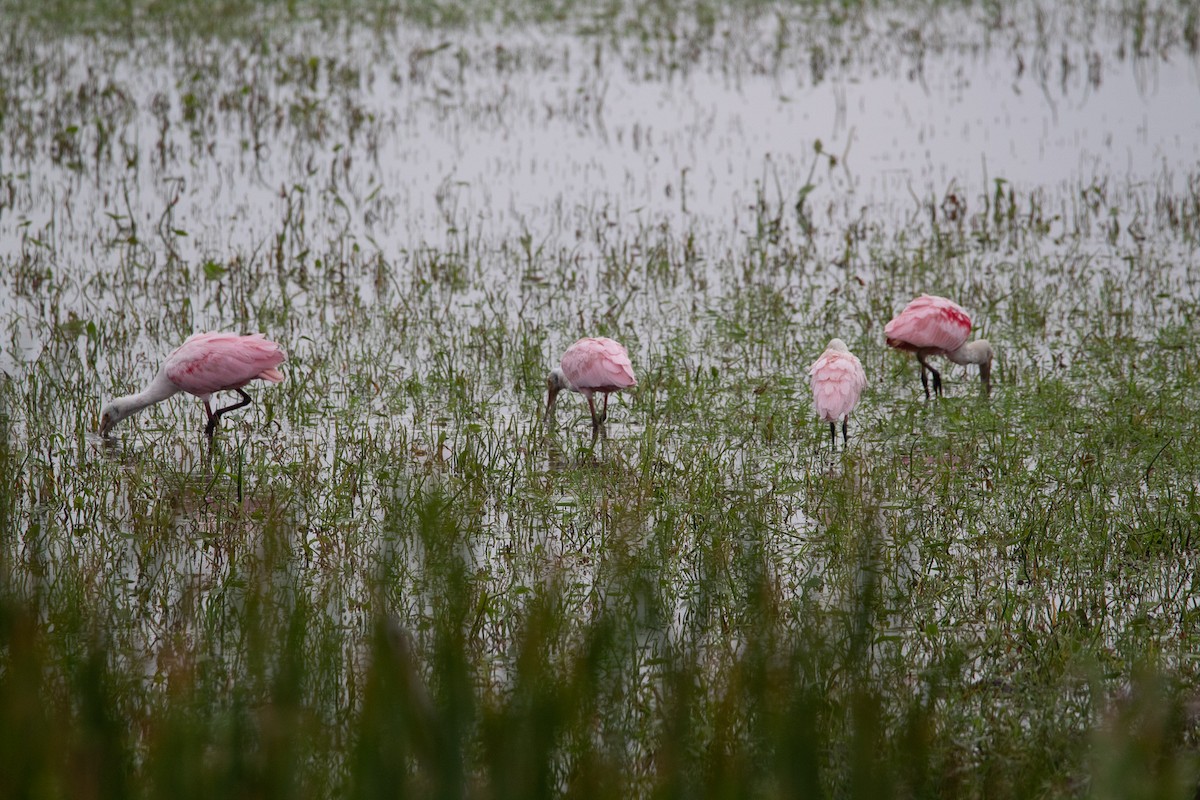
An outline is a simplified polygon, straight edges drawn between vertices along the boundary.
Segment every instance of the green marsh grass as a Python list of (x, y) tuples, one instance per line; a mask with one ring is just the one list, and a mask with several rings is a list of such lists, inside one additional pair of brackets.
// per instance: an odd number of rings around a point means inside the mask
[[(1096, 57), (1119, 73), (1195, 56), (1195, 15), (1187, 4), (1098, 5), (1008, 18), (1000, 7), (687, 5), (226, 4), (204, 16), (194, 4), (4, 4), (14, 28), (0, 61), (0, 477), (0, 796), (785, 796), (1194, 797), (1200, 777), (1200, 521), (1198, 201), (1196, 164), (1174, 164), (1151, 180), (1123, 181), (1119, 169), (1047, 189), (990, 178), (983, 193), (954, 187), (890, 204), (851, 184), (840, 148), (805, 141), (801, 158), (767, 158), (728, 215), (705, 216), (703, 172), (670, 179), (669, 213), (624, 206), (583, 179), (537, 206), (480, 210), (477, 192), (521, 179), (506, 161), (486, 188), (464, 184), (423, 127), (458, 143), (565, 121), (574, 146), (673, 150), (669, 132), (613, 124), (621, 91), (638, 82), (690, 92), (697, 75), (787, 88), (918, 66), (980, 46), (1065, 82)], [(205, 444), (198, 401), (179, 396), (124, 423), (111, 443), (93, 435), (101, 400), (142, 387), (170, 348), (207, 326), (266, 332), (289, 350), (286, 383), (252, 389), (256, 401)], [(982, 399), (976, 372), (946, 368), (947, 397), (924, 403), (913, 359), (882, 347), (882, 324), (920, 290), (954, 296), (998, 349), (993, 396)], [(565, 396), (553, 426), (542, 423), (545, 373), (571, 339), (608, 334), (628, 344), (640, 385), (610, 402), (608, 430), (593, 440), (584, 402)], [(834, 334), (861, 356), (871, 378), (842, 453), (811, 414), (805, 369)], [(395, 155), (442, 170), (433, 197), (412, 198), (388, 170)], [(526, 93), (528, 85), (561, 85), (553, 97)], [(694, 138), (721, 137), (699, 120)]]

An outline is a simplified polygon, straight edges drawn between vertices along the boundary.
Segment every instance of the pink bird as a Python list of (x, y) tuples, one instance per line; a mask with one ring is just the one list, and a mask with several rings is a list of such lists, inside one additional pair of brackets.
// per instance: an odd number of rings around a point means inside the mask
[(978, 364), (985, 394), (990, 394), (990, 374), (994, 353), (989, 343), (983, 338), (967, 344), (967, 338), (971, 329), (971, 320), (963, 308), (947, 298), (923, 294), (911, 302), (885, 326), (886, 344), (891, 347), (914, 352), (921, 366), (921, 378), (927, 400), (930, 394), (926, 371), (932, 374), (935, 395), (942, 395), (940, 373), (927, 362), (927, 357), (933, 355), (944, 356), (956, 364)]
[[(553, 369), (547, 377), (548, 399), (545, 417), (547, 423), (552, 416), (558, 392), (565, 389), (581, 393), (587, 399), (595, 431), (607, 418), (608, 393), (631, 387), (637, 384), (627, 351), (620, 343), (608, 338), (588, 338), (580, 339), (566, 349), (561, 361), (561, 367)], [(604, 393), (604, 405), (601, 414), (597, 414), (593, 398), (595, 392)]]
[(812, 386), (815, 409), (820, 419), (830, 424), (832, 446), (836, 449), (836, 423), (841, 419), (844, 445), (848, 442), (848, 421), (850, 413), (856, 406), (866, 383), (865, 372), (859, 359), (850, 352), (846, 344), (840, 338), (833, 338), (825, 350), (809, 369)]
[[(106, 436), (117, 423), (151, 405), (162, 401), (181, 391), (195, 395), (203, 401), (208, 420), (205, 432), (211, 438), (222, 414), (243, 407), (251, 402), (251, 398), (241, 388), (257, 378), (277, 383), (284, 380), (284, 376), (277, 368), (287, 356), (278, 344), (266, 339), (262, 334), (242, 335), (212, 332), (194, 334), (166, 358), (158, 374), (144, 391), (113, 400), (102, 409), (100, 421), (100, 434)], [(235, 390), (243, 399), (238, 403), (213, 411), (209, 402), (213, 392)]]

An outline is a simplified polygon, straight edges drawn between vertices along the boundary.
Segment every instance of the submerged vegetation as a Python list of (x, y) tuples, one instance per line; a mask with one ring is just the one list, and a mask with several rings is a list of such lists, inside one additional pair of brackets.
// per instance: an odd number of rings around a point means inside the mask
[[(1200, 776), (1200, 181), (1195, 4), (1096, 3), (1070, 8), (976, 4), (600, 4), (17, 2), (6, 0), (0, 102), (0, 796), (989, 796), (1195, 797)], [(100, 403), (146, 385), (164, 356), (193, 331), (262, 331), (288, 349), (284, 384), (252, 387), (255, 405), (228, 417), (209, 448), (198, 401), (181, 395), (125, 422), (112, 441), (95, 436)], [(988, 399), (974, 374), (947, 364), (945, 398), (924, 403), (914, 360), (883, 346), (883, 323), (922, 290), (954, 297), (998, 351)], [(610, 335), (628, 346), (639, 385), (612, 400), (607, 429), (593, 441), (585, 402), (562, 396), (556, 426), (544, 425), (545, 374), (580, 335)], [(862, 359), (869, 380), (844, 453), (813, 414), (804, 370), (835, 335)]]

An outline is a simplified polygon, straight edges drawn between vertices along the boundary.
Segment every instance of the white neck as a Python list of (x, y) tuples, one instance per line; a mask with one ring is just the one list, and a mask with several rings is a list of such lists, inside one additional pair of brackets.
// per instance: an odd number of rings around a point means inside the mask
[(181, 390), (172, 382), (164, 371), (159, 373), (149, 385), (142, 392), (114, 399), (109, 405), (116, 413), (114, 422), (139, 412), (150, 405), (160, 402), (172, 396)]
[(960, 365), (989, 363), (993, 355), (990, 345), (986, 340), (981, 339), (966, 344), (954, 351), (946, 353), (946, 357), (951, 361)]
[(561, 368), (554, 368), (550, 374), (550, 378), (554, 380), (558, 389), (565, 389), (574, 392), (579, 392), (580, 390), (571, 384), (565, 376)]

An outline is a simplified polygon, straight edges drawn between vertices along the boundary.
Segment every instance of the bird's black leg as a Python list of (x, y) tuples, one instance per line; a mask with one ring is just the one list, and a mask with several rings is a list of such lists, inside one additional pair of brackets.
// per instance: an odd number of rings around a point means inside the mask
[(609, 393), (605, 392), (604, 395), (603, 409), (600, 418), (600, 420), (602, 423), (607, 421), (607, 405), (609, 397)]
[(212, 436), (217, 424), (218, 418), (214, 416), (209, 401), (204, 401), (204, 406), (207, 417), (207, 424), (205, 430), (206, 435), (209, 439), (211, 444)]
[(921, 375), (922, 381), (927, 401), (930, 397), (930, 392), (926, 374), (926, 369), (932, 376), (933, 380), (934, 394), (940, 397), (942, 393), (941, 384), (940, 373), (927, 362), (923, 353), (918, 352), (917, 356), (922, 368)]
[(235, 390), (243, 399), (239, 402), (229, 406), (221, 408), (211, 413), (206, 429), (206, 435), (211, 439), (219, 423), (219, 419), (224, 413), (238, 409), (250, 404), (252, 400), (250, 396), (240, 389)]
[(836, 451), (836, 423), (831, 421), (830, 423), (831, 437), (831, 446), (834, 451)]
[(844, 447), (848, 444), (848, 416), (842, 420), (842, 428)]
[(589, 408), (592, 416), (593, 430), (599, 428), (603, 420), (598, 416), (595, 408), (593, 396), (589, 395), (588, 398)]

